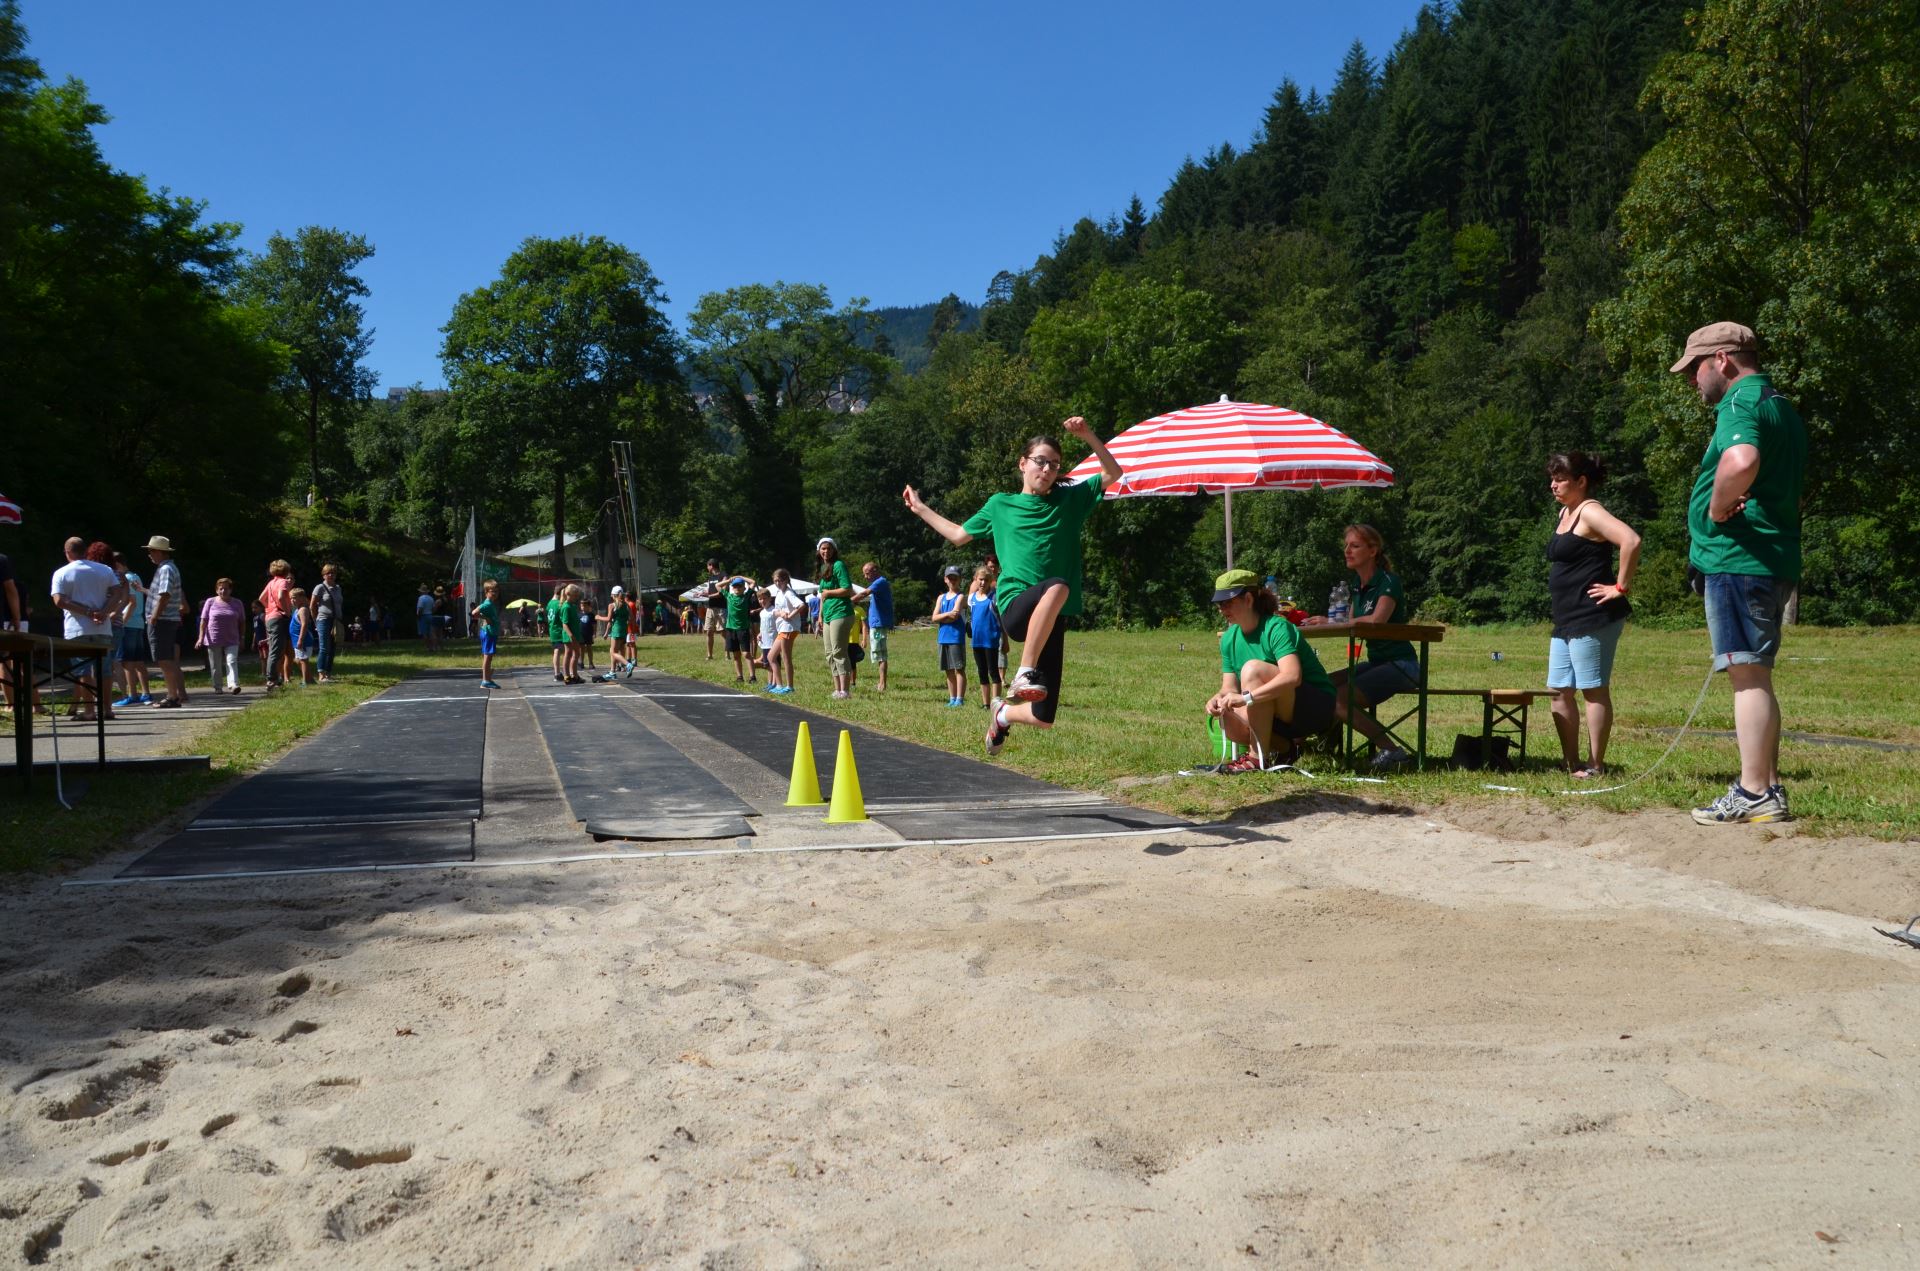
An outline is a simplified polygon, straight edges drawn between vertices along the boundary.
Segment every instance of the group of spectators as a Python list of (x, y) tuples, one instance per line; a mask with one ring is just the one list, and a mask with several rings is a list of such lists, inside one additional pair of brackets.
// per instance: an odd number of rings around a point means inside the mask
[[(73, 537), (64, 543), (65, 563), (51, 575), (51, 605), (60, 613), (62, 638), (105, 642), (104, 684), (96, 682), (92, 656), (77, 656), (58, 668), (76, 683), (78, 719), (113, 718), (115, 710), (139, 706), (176, 710), (189, 702), (182, 660), (188, 648), (204, 653), (212, 693), (241, 694), (241, 650), (250, 645), (256, 652), (269, 690), (290, 683), (297, 665), (302, 683), (331, 682), (337, 649), (347, 624), (339, 566), (327, 563), (310, 590), (295, 586), (291, 564), (279, 559), (269, 565), (267, 583), (250, 607), (238, 597), (235, 580), (222, 576), (196, 608), (192, 605), (169, 537), (156, 535), (142, 549), (151, 565), (150, 579), (106, 542)], [(32, 609), (7, 557), (0, 555), (0, 629), (27, 631)], [(0, 683), (10, 709), (19, 709), (18, 687), (0, 668)], [(30, 691), (30, 709), (45, 714), (37, 687)], [(159, 668), (158, 699), (149, 667)]]

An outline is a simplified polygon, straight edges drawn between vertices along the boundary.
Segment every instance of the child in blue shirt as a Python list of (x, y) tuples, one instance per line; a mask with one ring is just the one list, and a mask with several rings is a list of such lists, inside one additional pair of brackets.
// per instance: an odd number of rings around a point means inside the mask
[(1003, 696), (1001, 655), (1007, 643), (994, 602), (995, 592), (990, 568), (984, 565), (976, 569), (967, 599), (970, 608), (971, 646), (984, 706), (990, 707), (994, 698)]

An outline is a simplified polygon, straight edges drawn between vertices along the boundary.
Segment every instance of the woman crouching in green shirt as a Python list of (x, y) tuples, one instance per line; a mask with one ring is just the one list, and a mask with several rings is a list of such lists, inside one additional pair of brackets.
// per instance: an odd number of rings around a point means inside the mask
[(1316, 656), (1290, 621), (1278, 613), (1278, 601), (1251, 570), (1231, 570), (1217, 577), (1212, 600), (1228, 623), (1221, 639), (1221, 689), (1205, 704), (1208, 715), (1220, 718), (1226, 738), (1248, 748), (1245, 753), (1219, 770), (1225, 774), (1258, 771), (1271, 763), (1290, 762), (1298, 753), (1297, 740), (1326, 730), (1334, 720), (1335, 704), (1332, 682)]
[(1005, 698), (991, 701), (985, 743), (988, 755), (998, 754), (1015, 722), (1051, 729), (1059, 701), (1064, 655), (1064, 628), (1059, 620), (1082, 612), (1082, 527), (1099, 501), (1104, 486), (1120, 481), (1124, 471), (1082, 416), (1065, 419), (1064, 430), (1088, 443), (1100, 462), (1101, 472), (1086, 480), (1058, 484), (1062, 463), (1059, 443), (1047, 436), (1032, 437), (1022, 449), (1018, 464), (1022, 487), (1018, 494), (995, 493), (964, 525), (956, 525), (927, 506), (910, 484), (903, 493), (906, 506), (954, 546), (965, 546), (978, 537), (992, 537), (1001, 568), (995, 600), (1004, 633), (1022, 645), (1019, 669)]

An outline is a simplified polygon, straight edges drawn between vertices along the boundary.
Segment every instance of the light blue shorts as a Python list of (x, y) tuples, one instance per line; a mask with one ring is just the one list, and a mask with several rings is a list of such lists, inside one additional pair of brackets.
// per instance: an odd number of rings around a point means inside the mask
[(1546, 688), (1557, 690), (1571, 687), (1583, 690), (1607, 687), (1610, 682), (1614, 656), (1627, 619), (1621, 618), (1592, 633), (1569, 638), (1551, 637)]

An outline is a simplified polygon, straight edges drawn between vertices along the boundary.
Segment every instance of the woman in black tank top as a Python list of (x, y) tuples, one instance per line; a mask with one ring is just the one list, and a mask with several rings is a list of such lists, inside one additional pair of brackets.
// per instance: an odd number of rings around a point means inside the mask
[[(1627, 596), (1640, 551), (1640, 537), (1591, 496), (1604, 479), (1604, 468), (1596, 458), (1577, 451), (1552, 455), (1548, 463), (1550, 489), (1561, 510), (1547, 550), (1552, 622), (1547, 688), (1553, 691), (1552, 713), (1567, 767), (1576, 779), (1601, 776), (1613, 718), (1610, 683), (1613, 654), (1631, 608)], [(1580, 714), (1575, 691), (1585, 696), (1590, 761), (1580, 764)], [(1616, 548), (1620, 556), (1617, 574), (1611, 567)]]

